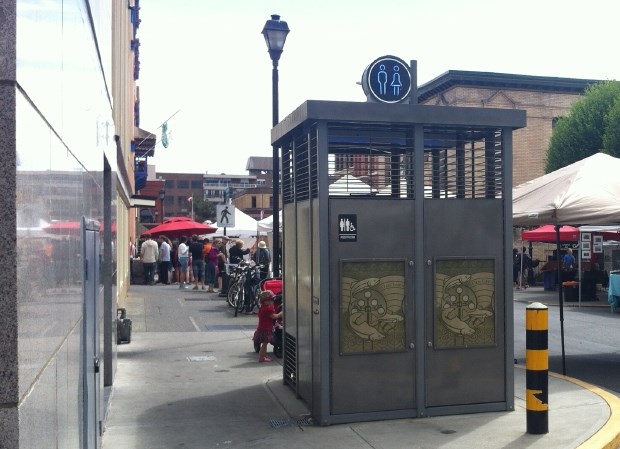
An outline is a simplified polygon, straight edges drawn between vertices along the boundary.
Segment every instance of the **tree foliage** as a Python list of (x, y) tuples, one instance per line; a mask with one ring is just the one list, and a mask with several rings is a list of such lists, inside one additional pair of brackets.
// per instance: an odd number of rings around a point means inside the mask
[(214, 224), (216, 221), (216, 207), (214, 203), (205, 200), (199, 197), (194, 197), (193, 202), (194, 220), (201, 223), (207, 220), (211, 220)]
[(605, 152), (615, 157), (620, 157), (620, 97), (618, 97), (607, 114), (605, 124), (605, 131), (603, 137), (603, 147)]
[(575, 102), (567, 116), (559, 119), (552, 134), (547, 154), (545, 169), (546, 174), (602, 151), (613, 156), (620, 156), (620, 82), (614, 81), (606, 81), (594, 85), (588, 88), (583, 98)]

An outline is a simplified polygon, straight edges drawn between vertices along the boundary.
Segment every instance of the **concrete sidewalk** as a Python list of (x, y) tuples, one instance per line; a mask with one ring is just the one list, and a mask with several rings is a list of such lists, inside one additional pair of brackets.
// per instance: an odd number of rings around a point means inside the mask
[[(119, 348), (118, 367), (103, 436), (103, 449), (240, 448), (473, 448), (620, 448), (620, 398), (602, 390), (565, 377), (553, 375), (549, 379), (549, 433), (545, 435), (526, 434), (525, 387), (525, 370), (515, 366), (515, 411), (347, 424), (322, 427), (311, 425), (307, 408), (282, 381), (281, 360), (259, 365), (250, 340), (256, 325), (256, 316), (234, 317), (224, 301), (216, 295), (197, 291), (180, 290), (174, 286), (131, 286), (126, 310), (134, 325), (132, 342)], [(183, 329), (183, 332), (170, 332), (167, 328)]]

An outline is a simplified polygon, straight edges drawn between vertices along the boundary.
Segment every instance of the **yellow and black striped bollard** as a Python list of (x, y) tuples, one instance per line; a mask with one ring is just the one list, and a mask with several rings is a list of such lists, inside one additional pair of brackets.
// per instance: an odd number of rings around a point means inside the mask
[(543, 434), (548, 433), (548, 308), (542, 303), (532, 303), (526, 309), (526, 406), (527, 434)]

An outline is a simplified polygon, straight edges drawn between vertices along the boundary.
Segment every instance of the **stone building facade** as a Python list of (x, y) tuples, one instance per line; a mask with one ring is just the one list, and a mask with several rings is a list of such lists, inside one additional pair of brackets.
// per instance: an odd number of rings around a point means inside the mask
[(513, 186), (517, 185), (543, 175), (547, 149), (555, 121), (560, 117), (567, 115), (573, 103), (581, 97), (588, 86), (598, 82), (598, 80), (579, 79), (465, 71), (449, 71), (418, 87), (419, 103), (433, 105), (519, 109), (525, 110), (527, 115), (527, 126), (515, 132), (513, 136)]
[(0, 35), (3, 47), (0, 62), (0, 127), (3, 137), (0, 141), (0, 182), (3, 194), (0, 198), (0, 245), (3, 249), (0, 264), (2, 287), (0, 294), (0, 449), (58, 448), (69, 449), (95, 449), (101, 446), (101, 433), (105, 425), (105, 411), (117, 364), (116, 308), (126, 295), (129, 282), (129, 236), (136, 233), (130, 217), (135, 204), (133, 178), (134, 154), (131, 147), (138, 118), (135, 114), (138, 47), (139, 1), (115, 2), (68, 0), (60, 2), (5, 0), (0, 7)]

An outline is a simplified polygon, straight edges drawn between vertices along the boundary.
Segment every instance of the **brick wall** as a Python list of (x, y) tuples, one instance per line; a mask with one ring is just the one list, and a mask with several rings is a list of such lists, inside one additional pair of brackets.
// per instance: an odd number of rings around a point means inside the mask
[(455, 86), (428, 99), (423, 104), (469, 107), (510, 108), (526, 110), (527, 124), (525, 128), (516, 131), (513, 135), (513, 186), (517, 185), (543, 175), (546, 153), (552, 130), (552, 124), (553, 118), (567, 115), (571, 106), (581, 95), (575, 94), (520, 90)]

